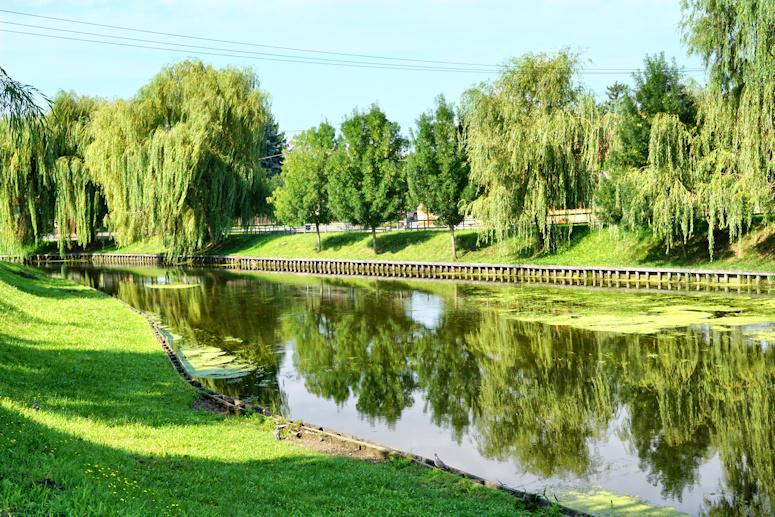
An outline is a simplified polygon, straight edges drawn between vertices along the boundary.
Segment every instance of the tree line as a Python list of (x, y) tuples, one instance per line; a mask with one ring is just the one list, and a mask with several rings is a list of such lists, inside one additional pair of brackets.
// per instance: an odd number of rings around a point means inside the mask
[[(695, 233), (706, 232), (711, 259), (717, 230), (739, 239), (758, 215), (773, 216), (775, 70), (773, 66), (775, 3), (744, 0), (725, 7), (709, 0), (684, 0), (682, 26), (688, 51), (702, 58), (710, 75), (706, 87), (684, 79), (681, 68), (661, 54), (646, 57), (630, 88), (618, 82), (608, 87), (602, 103), (578, 81), (583, 70), (581, 56), (566, 49), (554, 54), (533, 53), (509, 60), (495, 79), (469, 88), (456, 106), (440, 95), (432, 108), (418, 118), (408, 140), (376, 104), (345, 116), (338, 132), (327, 120), (285, 143), (253, 70), (228, 68), (218, 71), (197, 61), (185, 61), (164, 69), (131, 100), (106, 101), (59, 92), (45, 114), (36, 113), (22, 97), (2, 97), (5, 126), (0, 133), (0, 237), (5, 244), (30, 242), (58, 227), (61, 249), (69, 247), (72, 233), (82, 245), (92, 240), (98, 227), (110, 228), (120, 245), (156, 235), (178, 253), (220, 242), (235, 223), (247, 224), (257, 215), (271, 215), (288, 224), (315, 224), (320, 251), (319, 226), (336, 218), (370, 228), (376, 254), (376, 228), (420, 203), (450, 230), (454, 255), (454, 227), (468, 214), (483, 222), (483, 238), (502, 242), (513, 235), (534, 236), (537, 249), (552, 249), (570, 230), (549, 218), (551, 211), (593, 207), (599, 222), (651, 228), (667, 247), (684, 246)], [(2, 73), (3, 91), (26, 91)]]

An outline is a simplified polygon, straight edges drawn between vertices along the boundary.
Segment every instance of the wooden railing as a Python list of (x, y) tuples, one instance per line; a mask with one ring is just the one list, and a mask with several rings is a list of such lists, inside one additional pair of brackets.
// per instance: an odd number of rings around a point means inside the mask
[[(532, 283), (587, 286), (683, 290), (701, 290), (709, 288), (760, 293), (775, 288), (775, 272), (704, 269), (541, 265), (523, 264), (493, 264), (352, 260), (205, 255), (189, 255), (170, 258), (165, 255), (149, 254), (124, 254), (72, 253), (63, 258), (56, 254), (44, 254), (27, 256), (23, 261), (30, 264), (83, 262), (99, 265), (139, 265), (216, 267), (237, 270), (260, 271), (304, 274), (402, 278), (479, 281), (506, 283)], [(0, 256), (0, 260), (23, 260), (17, 257)]]

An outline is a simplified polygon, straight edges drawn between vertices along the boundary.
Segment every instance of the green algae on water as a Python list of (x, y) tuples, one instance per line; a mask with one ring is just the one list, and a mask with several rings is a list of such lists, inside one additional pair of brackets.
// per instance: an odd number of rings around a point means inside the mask
[(545, 323), (551, 325), (563, 325), (585, 330), (631, 334), (650, 334), (698, 325), (724, 330), (739, 327), (760, 326), (749, 331), (759, 333), (767, 330), (760, 328), (774, 322), (773, 309), (775, 301), (771, 298), (736, 295), (681, 293), (638, 293), (577, 289), (547, 288), (528, 288), (520, 286), (515, 288), (481, 288), (481, 298), (493, 301), (491, 305), (512, 319)]
[(626, 515), (632, 515), (640, 517), (681, 517), (689, 515), (670, 507), (655, 507), (640, 499), (625, 494), (610, 492), (598, 486), (593, 486), (585, 489), (571, 490), (559, 488), (553, 495), (559, 503), (572, 509), (585, 512), (598, 517), (620, 517)]

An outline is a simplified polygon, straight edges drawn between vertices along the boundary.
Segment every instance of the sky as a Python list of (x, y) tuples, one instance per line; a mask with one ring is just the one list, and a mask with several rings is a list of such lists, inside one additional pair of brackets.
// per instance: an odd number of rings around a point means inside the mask
[(707, 78), (700, 59), (688, 54), (682, 38), (680, 0), (255, 0), (137, 0), (133, 2), (97, 0), (66, 1), (4, 0), (0, 4), (0, 65), (12, 79), (33, 86), (51, 98), (60, 90), (110, 99), (131, 97), (165, 66), (187, 58), (197, 58), (218, 68), (229, 66), (254, 68), (262, 90), (270, 95), (273, 115), (289, 137), (326, 121), (336, 126), (355, 109), (366, 110), (375, 102), (407, 137), (420, 114), (432, 108), (439, 93), (455, 103), (466, 89), (497, 78), (499, 67), (509, 58), (538, 52), (554, 53), (565, 48), (580, 53), (586, 67), (578, 81), (604, 101), (606, 87), (617, 81), (632, 85), (632, 73), (643, 68), (644, 57), (662, 52), (686, 70), (686, 77), (703, 84)]

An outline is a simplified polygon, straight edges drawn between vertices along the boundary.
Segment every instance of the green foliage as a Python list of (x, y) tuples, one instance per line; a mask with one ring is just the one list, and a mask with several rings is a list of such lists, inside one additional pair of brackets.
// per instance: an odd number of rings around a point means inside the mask
[(609, 161), (610, 167), (623, 169), (632, 167), (639, 168), (645, 166), (648, 161), (650, 136), (653, 122), (656, 116), (662, 113), (676, 115), (683, 124), (690, 128), (695, 125), (697, 108), (692, 92), (682, 80), (681, 73), (673, 58), (671, 65), (666, 60), (663, 53), (652, 56), (647, 56), (644, 60), (644, 70), (635, 72), (633, 78), (635, 85), (629, 93), (621, 97), (621, 106), (618, 136), (622, 143), (612, 151)]
[(554, 209), (569, 209), (590, 206), (593, 189), (592, 171), (599, 169), (603, 139), (602, 119), (592, 99), (573, 80), (581, 68), (578, 56), (567, 51), (561, 51), (557, 55), (531, 54), (509, 61), (495, 82), (482, 85), (465, 93), (465, 117), (467, 124), (467, 144), (471, 166), (471, 177), (479, 189), (479, 196), (469, 207), (469, 212), (485, 225), (487, 236), (503, 242), (515, 227), (522, 233), (535, 230), (540, 244), (548, 240), (553, 230), (549, 222), (549, 212)]
[(454, 110), (454, 106), (447, 103), (442, 94), (436, 100), (436, 108), (420, 116), (417, 121), (417, 134), (412, 133), (413, 152), (407, 158), (406, 175), (410, 195), (416, 203), (423, 204), (428, 212), (437, 216), (439, 222), (449, 227), (452, 234), (453, 258), (457, 258), (454, 236), (454, 227), (464, 220), (464, 210), (461, 204), (469, 193), (469, 168), (462, 129)]
[(219, 242), (237, 218), (245, 224), (266, 206), (265, 172), (260, 163), (265, 151), (265, 134), (268, 115), (265, 96), (258, 88), (258, 80), (251, 69), (226, 68), (218, 71), (197, 61), (184, 61), (163, 70), (130, 101), (116, 101), (103, 105), (94, 116), (91, 130), (94, 141), (86, 153), (86, 164), (103, 190), (109, 210), (107, 221), (121, 244), (154, 235), (168, 238), (174, 253), (190, 251), (206, 244)]
[(52, 174), (53, 157), (47, 131), (41, 131), (39, 122), (26, 118), (13, 133), (8, 125), (0, 126), (0, 206), (0, 245), (10, 250), (18, 250), (20, 245), (28, 245), (53, 229), (54, 213), (55, 181)]
[(609, 112), (618, 111), (624, 99), (628, 96), (629, 90), (628, 86), (620, 82), (616, 81), (614, 84), (607, 87), (606, 92), (607, 100), (604, 105), (604, 109)]
[(319, 226), (328, 222), (333, 218), (329, 204), (328, 183), (334, 169), (337, 144), (335, 130), (330, 124), (324, 122), (317, 128), (313, 128), (303, 132), (293, 140), (292, 150), (287, 154), (283, 176), (284, 184), (275, 192), (269, 201), (274, 205), (276, 217), (285, 223), (297, 226), (307, 223), (314, 223), (318, 239), (318, 252), (321, 252)]
[(270, 112), (265, 128), (266, 150), (265, 149), (266, 156), (261, 160), (262, 166), (266, 172), (267, 177), (271, 179), (275, 176), (281, 174), (283, 165), (285, 158), (283, 153), (287, 144), (285, 133), (279, 131), (279, 126)]
[(342, 123), (336, 165), (330, 179), (329, 192), (333, 214), (341, 220), (371, 228), (373, 249), (377, 254), (376, 237), (376, 228), (383, 223), (397, 218), (403, 201), (404, 181), (399, 161), (405, 151), (406, 141), (400, 135), (399, 124), (389, 121), (376, 104), (367, 111), (354, 110), (351, 116)]
[(88, 127), (92, 115), (98, 107), (100, 101), (94, 98), (77, 96), (74, 92), (67, 93), (60, 91), (54, 99), (48, 117), (52, 135), (51, 143), (54, 157), (53, 172), (56, 184), (55, 218), (59, 232), (59, 246), (61, 253), (72, 246), (71, 235), (76, 234), (78, 245), (85, 245), (93, 241), (107, 209), (99, 188), (94, 182), (84, 159), (85, 150), (93, 140)]
[(693, 140), (688, 128), (682, 123), (676, 115), (658, 114), (653, 120), (650, 138), (648, 165), (642, 169), (630, 168), (623, 183), (629, 186), (632, 195), (625, 204), (625, 218), (632, 226), (649, 224), (657, 236), (663, 239), (668, 251), (678, 236), (683, 247), (693, 232), (695, 216), (698, 210), (696, 194), (698, 186), (690, 161), (691, 147)]
[(694, 160), (695, 173), (703, 180), (698, 194), (710, 227), (709, 248), (713, 255), (713, 232), (714, 228), (727, 229), (731, 239), (739, 239), (750, 224), (754, 213), (760, 211), (771, 217), (773, 213), (775, 166), (773, 155), (775, 149), (775, 36), (771, 28), (775, 22), (775, 4), (749, 0), (731, 3), (720, 3), (707, 0), (685, 0), (683, 4), (685, 37), (691, 52), (700, 56), (709, 68), (710, 80), (699, 115), (700, 127)]
[(31, 86), (22, 84), (9, 77), (4, 69), (0, 68), (0, 118), (7, 122), (14, 133), (21, 132), (32, 120), (36, 125), (36, 130), (40, 131), (45, 128), (40, 123), (44, 114), (42, 109), (37, 105), (34, 98), (36, 94), (41, 95), (44, 100), (49, 101), (38, 90)]

